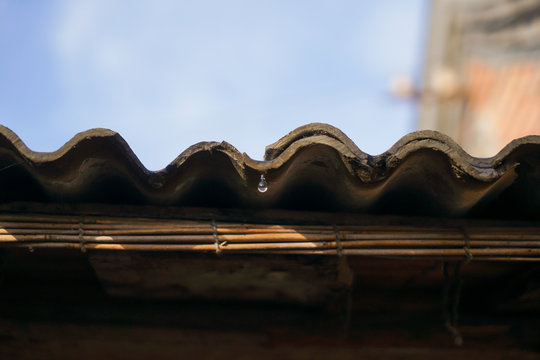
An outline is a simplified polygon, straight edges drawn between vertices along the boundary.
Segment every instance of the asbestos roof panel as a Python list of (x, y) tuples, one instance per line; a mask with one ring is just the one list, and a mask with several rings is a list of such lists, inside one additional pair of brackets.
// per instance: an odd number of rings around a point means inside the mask
[[(492, 158), (474, 158), (448, 137), (435, 131), (418, 131), (405, 136), (387, 151), (375, 156), (364, 153), (341, 131), (329, 125), (314, 123), (298, 128), (266, 148), (265, 161), (255, 161), (226, 142), (202, 142), (189, 147), (165, 168), (155, 173), (146, 169), (120, 135), (108, 129), (92, 129), (76, 135), (57, 151), (46, 153), (33, 152), (8, 128), (0, 127), (0, 203), (25, 201), (51, 203), (98, 203), (211, 207), (215, 208), (316, 210), (378, 214), (413, 215), (444, 217), (474, 217), (540, 220), (540, 136), (529, 136), (514, 140)], [(262, 193), (256, 188), (263, 174), (269, 189)]]

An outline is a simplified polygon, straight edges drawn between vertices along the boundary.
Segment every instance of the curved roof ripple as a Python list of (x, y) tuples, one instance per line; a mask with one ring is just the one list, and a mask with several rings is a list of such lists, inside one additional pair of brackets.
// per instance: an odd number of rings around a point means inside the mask
[[(189, 147), (164, 169), (153, 172), (145, 168), (121, 136), (108, 129), (94, 129), (79, 133), (58, 150), (48, 153), (33, 152), (8, 128), (0, 126), (0, 203), (23, 201), (65, 203), (103, 203), (241, 208), (274, 208), (451, 217), (478, 217), (540, 220), (540, 136), (530, 136), (514, 140), (492, 158), (474, 158), (448, 137), (435, 131), (420, 131), (406, 135), (387, 151), (375, 156), (364, 153), (340, 130), (327, 124), (314, 123), (300, 127), (267, 147), (264, 161), (255, 161), (226, 142), (202, 142)], [(262, 174), (270, 187), (266, 193), (259, 193), (256, 188)]]

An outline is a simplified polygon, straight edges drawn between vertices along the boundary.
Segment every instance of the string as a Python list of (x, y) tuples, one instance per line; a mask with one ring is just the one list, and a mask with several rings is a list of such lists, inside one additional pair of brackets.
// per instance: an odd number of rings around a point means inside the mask
[(470, 248), (471, 250), (470, 243), (470, 238), (464, 227), (461, 227), (460, 229), (464, 239), (465, 244), (464, 248), (466, 259), (466, 263), (468, 263), (473, 260), (473, 256), (471, 253)]
[(86, 253), (87, 250), (85, 246), (84, 239), (84, 231), (83, 227), (84, 217), (81, 217), (79, 224), (79, 235), (80, 249), (82, 253)]
[(460, 274), (461, 262), (457, 263), (454, 274), (455, 280), (455, 286), (450, 305), (450, 297), (451, 287), (450, 278), (448, 270), (448, 263), (443, 261), (443, 274), (444, 278), (443, 293), (443, 316), (445, 320), (445, 327), (452, 335), (457, 346), (461, 346), (463, 343), (463, 339), (457, 327), (458, 311), (459, 300), (461, 293), (462, 282)]
[(215, 245), (215, 251), (217, 255), (221, 255), (222, 251), (220, 245), (217, 230), (217, 226), (215, 220), (216, 219), (212, 219), (212, 226), (213, 234)]
[(338, 229), (337, 225), (334, 225), (334, 231), (336, 242), (336, 248), (337, 254), (340, 258), (342, 255), (342, 251), (341, 236)]
[(349, 266), (346, 256), (343, 256), (343, 251), (341, 239), (341, 235), (337, 226), (338, 225), (334, 225), (334, 231), (336, 242), (336, 251), (339, 259), (337, 264), (338, 268), (338, 281), (341, 283), (346, 285), (344, 295), (343, 313), (342, 322), (342, 335), (344, 339), (347, 339), (349, 335), (351, 325), (353, 302), (353, 291), (354, 275)]

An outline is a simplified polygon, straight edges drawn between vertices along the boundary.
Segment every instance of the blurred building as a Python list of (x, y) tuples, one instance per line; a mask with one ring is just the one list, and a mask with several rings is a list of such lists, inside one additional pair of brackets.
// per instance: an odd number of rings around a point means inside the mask
[(470, 0), (466, 1), (444, 0), (434, 0), (431, 5), (431, 15), (425, 64), (423, 89), (419, 93), (420, 107), (418, 129), (432, 129), (444, 132), (461, 144), (471, 155), (485, 157), (494, 155), (513, 139), (532, 134), (540, 134), (540, 0)]

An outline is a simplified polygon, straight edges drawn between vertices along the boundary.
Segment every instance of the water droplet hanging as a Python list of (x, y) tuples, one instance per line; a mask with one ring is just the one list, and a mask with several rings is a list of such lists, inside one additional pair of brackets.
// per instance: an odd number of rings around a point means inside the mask
[(257, 187), (259, 192), (263, 193), (267, 191), (268, 189), (268, 185), (265, 179), (264, 175), (261, 174), (260, 180)]

